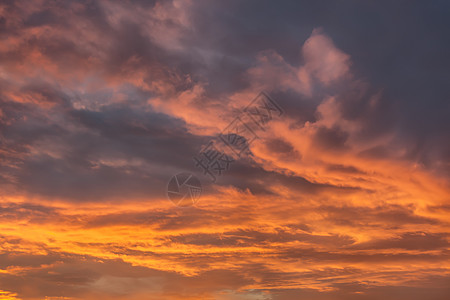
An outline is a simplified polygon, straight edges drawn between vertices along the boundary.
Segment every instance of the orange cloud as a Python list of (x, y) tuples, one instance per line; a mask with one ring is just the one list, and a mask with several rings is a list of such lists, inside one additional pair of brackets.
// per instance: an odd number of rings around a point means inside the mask
[[(22, 23), (40, 10), (38, 5), (16, 7), (6, 25), (16, 27), (0, 46), (0, 54), (11, 59), (0, 68), (1, 107), (0, 112), (0, 185), (0, 299), (345, 299), (362, 295), (372, 299), (400, 288), (409, 292), (418, 287), (444, 294), (449, 276), (450, 234), (448, 228), (450, 187), (447, 179), (408, 156), (410, 145), (393, 130), (374, 132), (370, 121), (382, 109), (383, 91), (372, 89), (367, 81), (354, 75), (351, 57), (338, 48), (322, 30), (315, 29), (298, 51), (301, 58), (296, 64), (273, 49), (260, 52), (246, 65), (239, 58), (234, 76), (242, 80), (235, 88), (214, 86), (207, 70), (217, 57), (227, 59), (210, 45), (191, 43), (186, 37), (198, 31), (194, 1), (171, 1), (137, 8), (122, 3), (100, 1), (96, 6), (80, 3), (63, 7), (46, 4), (53, 17), (66, 26), (44, 24), (27, 27)], [(166, 182), (175, 171), (195, 168), (192, 159), (204, 142), (217, 135), (262, 90), (268, 91), (284, 110), (283, 116), (274, 118), (250, 146), (251, 154), (240, 158), (215, 184), (197, 174), (204, 184), (203, 196), (195, 207), (178, 208), (164, 197)], [(361, 110), (355, 115), (351, 113), (356, 106)], [(5, 8), (0, 5), (0, 15), (5, 15)]]

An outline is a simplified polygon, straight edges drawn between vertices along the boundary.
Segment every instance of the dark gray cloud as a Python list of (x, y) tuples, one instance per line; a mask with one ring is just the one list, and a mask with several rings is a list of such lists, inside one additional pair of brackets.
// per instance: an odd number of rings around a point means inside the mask
[(376, 240), (366, 243), (362, 243), (357, 245), (353, 248), (360, 249), (390, 249), (394, 248), (398, 249), (415, 250), (433, 250), (437, 249), (446, 248), (450, 245), (447, 239), (448, 234), (444, 233), (433, 234), (422, 232), (412, 232), (410, 233), (403, 233), (400, 237), (384, 240)]

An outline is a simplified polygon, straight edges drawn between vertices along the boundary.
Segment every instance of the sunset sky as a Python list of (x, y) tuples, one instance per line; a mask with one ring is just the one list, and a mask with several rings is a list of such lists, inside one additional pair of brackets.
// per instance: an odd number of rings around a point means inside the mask
[[(450, 300), (450, 5), (448, 1), (334, 1), (180, 0), (154, 1), (86, 0), (80, 1), (0, 0), (0, 299), (165, 300)], [(267, 95), (280, 109), (263, 128), (254, 128), (255, 140), (243, 137), (249, 149), (240, 156), (224, 151), (235, 160), (214, 180), (193, 160), (238, 117), (246, 116), (244, 109), (259, 95)], [(181, 173), (193, 174), (202, 184), (202, 194), (194, 206), (179, 207), (167, 198), (167, 188), (172, 176)]]

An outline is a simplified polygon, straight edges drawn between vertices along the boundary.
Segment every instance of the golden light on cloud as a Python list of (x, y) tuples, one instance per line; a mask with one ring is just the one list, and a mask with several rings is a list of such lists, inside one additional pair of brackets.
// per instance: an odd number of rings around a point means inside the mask
[[(22, 1), (0, 4), (0, 199), (0, 299), (210, 299), (219, 300), (368, 299), (448, 300), (450, 272), (450, 201), (448, 121), (447, 89), (439, 83), (442, 62), (435, 62), (444, 46), (433, 40), (406, 51), (398, 36), (409, 39), (409, 30), (399, 28), (383, 4), (372, 4), (378, 14), (372, 15), (366, 3), (327, 5), (327, 10), (305, 3), (258, 4), (262, 9), (256, 12), (250, 2), (216, 3), (179, 0), (166, 2), (114, 1), (49, 2), (44, 0), (29, 4)], [(393, 29), (381, 35), (367, 22), (379, 14), (386, 17), (379, 26)], [(440, 13), (427, 5), (415, 3), (411, 7), (424, 8), (439, 23)], [(429, 91), (429, 102), (424, 103), (422, 91)], [(406, 17), (403, 23), (422, 31)], [(410, 58), (427, 56), (427, 63)], [(329, 16), (331, 11), (340, 11), (343, 16)], [(364, 11), (367, 21), (354, 11)]]

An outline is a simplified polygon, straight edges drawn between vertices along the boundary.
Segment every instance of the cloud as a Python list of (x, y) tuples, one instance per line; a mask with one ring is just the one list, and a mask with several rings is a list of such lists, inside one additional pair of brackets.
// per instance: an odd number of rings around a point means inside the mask
[(349, 75), (350, 67), (349, 63), (350, 57), (335, 47), (331, 39), (322, 33), (320, 29), (315, 29), (310, 37), (304, 44), (302, 48), (302, 53), (306, 62), (304, 68), (300, 68), (298, 75), (300, 79), (304, 76), (305, 72), (310, 74), (317, 78), (323, 84), (328, 85), (344, 77)]
[[(178, 1), (149, 1), (7, 2), (0, 4), (0, 223), (0, 296), (22, 299), (52, 298), (93, 299), (341, 299), (418, 298), (444, 299), (448, 292), (448, 183), (447, 102), (445, 96), (446, 53), (443, 31), (448, 20), (428, 5), (413, 3), (398, 21), (392, 14), (401, 7), (356, 3), (317, 5), (312, 3), (224, 2)], [(285, 113), (272, 119), (250, 146), (250, 154), (237, 159), (213, 184), (192, 161), (201, 148), (220, 133), (264, 89)], [(194, 173), (203, 182), (203, 195), (195, 207), (177, 208), (165, 197), (167, 181), (181, 171)], [(424, 43), (416, 42), (415, 32), (421, 33)]]

